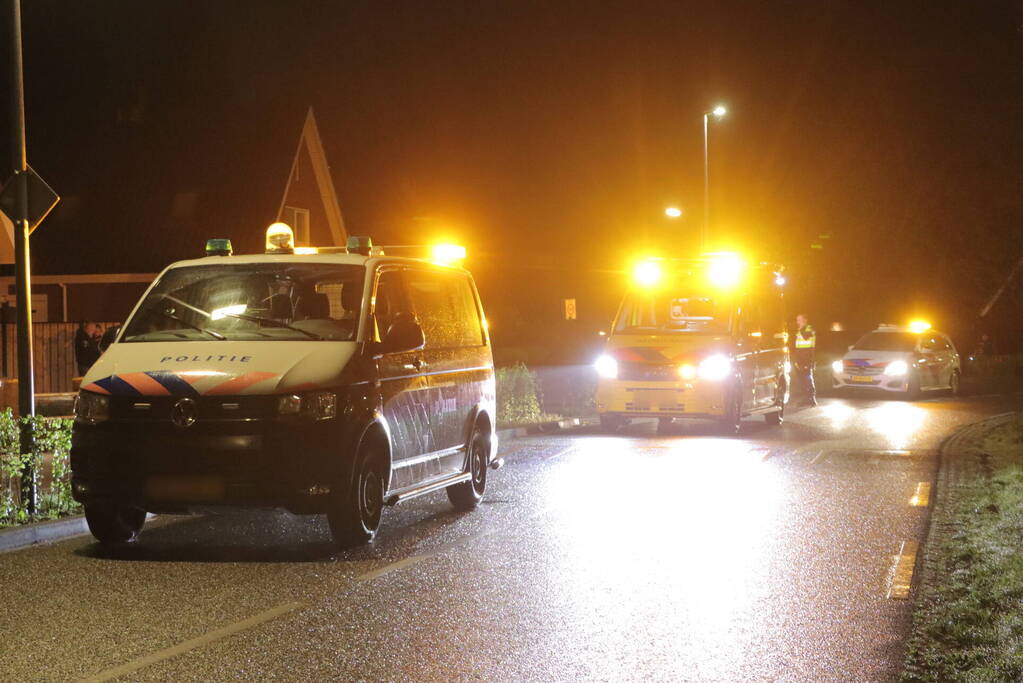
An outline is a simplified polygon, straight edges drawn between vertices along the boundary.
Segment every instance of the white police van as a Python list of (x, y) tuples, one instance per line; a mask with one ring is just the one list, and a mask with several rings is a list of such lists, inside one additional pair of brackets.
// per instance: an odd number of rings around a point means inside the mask
[(373, 539), (385, 505), (443, 489), (458, 509), (474, 508), (484, 496), (488, 469), (499, 467), (495, 429), (495, 379), (489, 335), (477, 290), (467, 270), (425, 259), (386, 255), (366, 238), (351, 238), (347, 249), (294, 248), (290, 228), (277, 223), (268, 230), (266, 255), (233, 256), (229, 240), (210, 240), (205, 258), (174, 263), (162, 272), (136, 306), (116, 340), (84, 377), (77, 401), (71, 455), (73, 496), (83, 504), (92, 535), (105, 544), (135, 541), (149, 512), (181, 513), (214, 505), (282, 507), (296, 513), (326, 513), (335, 539), (341, 547)]

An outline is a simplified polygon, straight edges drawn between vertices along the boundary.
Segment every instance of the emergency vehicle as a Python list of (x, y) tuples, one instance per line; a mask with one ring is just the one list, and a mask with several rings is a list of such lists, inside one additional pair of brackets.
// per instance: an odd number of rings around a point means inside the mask
[(833, 362), (832, 367), (835, 387), (841, 390), (856, 388), (903, 394), (912, 398), (926, 391), (946, 391), (958, 395), (961, 378), (961, 358), (948, 336), (931, 328), (930, 324), (924, 321), (915, 321), (906, 326), (882, 324), (877, 329), (862, 336), (841, 359)]
[(782, 270), (779, 266), (747, 263), (736, 254), (718, 253), (695, 259), (644, 259), (635, 268), (632, 288), (624, 297), (608, 337), (604, 353), (594, 363), (599, 377), (596, 399), (602, 427), (612, 432), (636, 417), (657, 418), (662, 427), (679, 418), (708, 418), (718, 421), (728, 433), (738, 433), (743, 417), (762, 414), (769, 424), (781, 424), (789, 394), (790, 366), (786, 341)]
[(326, 513), (335, 542), (345, 547), (374, 538), (384, 506), (443, 489), (457, 509), (473, 509), (485, 494), (488, 470), (501, 466), (497, 454), (494, 368), (486, 320), (471, 274), (450, 260), (465, 256), (462, 247), (440, 247), (433, 259), (392, 256), (363, 237), (350, 237), (347, 248), (295, 248), (291, 228), (277, 223), (268, 229), (265, 255), (233, 256), (229, 240), (210, 240), (206, 257), (172, 264), (161, 273), (135, 307), (116, 340), (84, 377), (77, 400), (71, 455), (73, 496), (82, 503), (91, 533), (103, 544), (135, 541), (149, 512), (182, 513), (217, 505), (281, 507), (299, 514)]

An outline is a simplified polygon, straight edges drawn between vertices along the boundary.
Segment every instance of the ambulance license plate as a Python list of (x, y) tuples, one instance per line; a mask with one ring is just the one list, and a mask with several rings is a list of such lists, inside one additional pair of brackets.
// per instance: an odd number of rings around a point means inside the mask
[(863, 383), (873, 383), (874, 379), (868, 376), (862, 376), (854, 375), (850, 377), (850, 382)]

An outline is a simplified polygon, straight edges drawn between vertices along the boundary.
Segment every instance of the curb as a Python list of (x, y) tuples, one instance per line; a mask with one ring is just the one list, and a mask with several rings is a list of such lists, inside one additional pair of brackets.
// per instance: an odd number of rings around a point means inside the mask
[(572, 418), (564, 420), (553, 421), (532, 425), (496, 430), (499, 442), (512, 439), (542, 434), (548, 434), (582, 426), (590, 426), (598, 423), (597, 418)]
[(37, 544), (48, 543), (72, 537), (89, 533), (88, 526), (83, 515), (61, 519), (32, 523), (27, 525), (6, 530), (0, 532), (0, 552), (14, 550)]

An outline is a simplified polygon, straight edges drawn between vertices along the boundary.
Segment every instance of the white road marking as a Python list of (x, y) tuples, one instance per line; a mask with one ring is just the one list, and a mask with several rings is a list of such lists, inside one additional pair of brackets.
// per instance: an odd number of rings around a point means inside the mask
[(820, 450), (814, 458), (810, 461), (810, 465), (814, 465), (815, 464), (825, 455), (826, 451), (824, 450)]
[(94, 683), (111, 680), (139, 670), (225, 638), (306, 606), (301, 601), (283, 604), (227, 626), (142, 657), (122, 665), (108, 669), (85, 679), (88, 683)]

